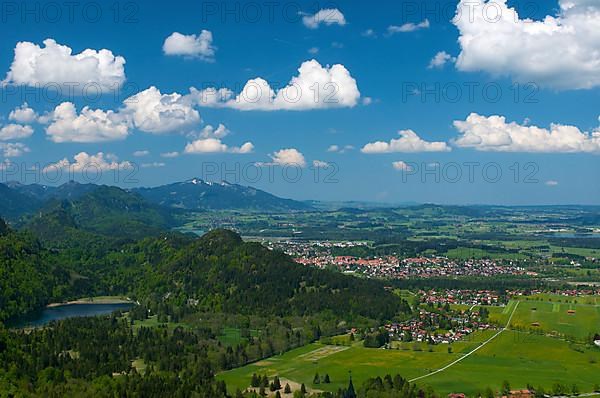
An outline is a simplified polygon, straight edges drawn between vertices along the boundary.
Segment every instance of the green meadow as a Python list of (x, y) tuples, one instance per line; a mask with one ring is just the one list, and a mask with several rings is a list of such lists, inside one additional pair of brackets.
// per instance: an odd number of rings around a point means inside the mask
[[(508, 380), (514, 388), (524, 388), (529, 384), (550, 390), (556, 382), (570, 387), (575, 383), (582, 392), (591, 392), (600, 374), (600, 350), (579, 346), (575, 347), (559, 339), (511, 331), (507, 331), (472, 355), (444, 371), (418, 381), (418, 385), (429, 385), (441, 394), (456, 392), (474, 394), (489, 387), (497, 391), (504, 380)], [(225, 381), (231, 390), (248, 388), (253, 373), (277, 376), (299, 383), (305, 383), (309, 388), (330, 391), (347, 386), (349, 370), (358, 384), (370, 377), (399, 373), (405, 377), (412, 378), (424, 375), (454, 361), (473, 348), (467, 348), (468, 343), (463, 343), (462, 351), (454, 347), (452, 353), (448, 353), (447, 346), (430, 351), (367, 349), (357, 344), (351, 347), (323, 345), (316, 343), (250, 365), (220, 374), (218, 378)], [(332, 384), (313, 385), (312, 381), (317, 371), (320, 375), (329, 374)]]
[(517, 309), (511, 323), (511, 328), (523, 330), (524, 329), (534, 329), (538, 328), (545, 333), (554, 333), (563, 336), (567, 336), (578, 341), (585, 341), (591, 334), (600, 333), (600, 306), (589, 304), (560, 303), (556, 301), (550, 302), (522, 301)]
[[(451, 357), (458, 358), (457, 354), (449, 354), (445, 352), (435, 352), (371, 349), (364, 348), (358, 343), (351, 347), (319, 344), (314, 343), (278, 356), (220, 374), (218, 378), (224, 380), (233, 392), (237, 388), (244, 389), (249, 387), (250, 379), (253, 373), (264, 374), (271, 376), (277, 375), (299, 383), (304, 383), (311, 388), (330, 391), (334, 391), (341, 387), (346, 387), (348, 382), (348, 372), (352, 371), (353, 379), (359, 383), (371, 376), (383, 374), (387, 372), (401, 373), (406, 377), (414, 377), (425, 374), (447, 361)], [(320, 375), (329, 374), (332, 383), (327, 385), (323, 384), (316, 386), (312, 384), (314, 376), (317, 371)]]
[[(248, 340), (242, 335), (242, 331), (237, 328), (224, 328), (221, 335), (217, 336), (218, 340), (223, 344), (227, 346), (234, 346)], [(257, 337), (259, 335), (258, 331), (254, 330), (249, 330), (249, 335), (253, 337)]]
[(507, 331), (471, 356), (445, 371), (419, 381), (419, 383), (430, 385), (442, 394), (457, 391), (473, 394), (490, 386), (495, 391), (499, 390), (503, 381), (508, 380), (513, 388), (525, 388), (528, 384), (550, 390), (557, 382), (570, 388), (575, 383), (582, 392), (591, 392), (599, 381), (600, 367), (600, 349), (573, 345), (554, 338), (511, 331)]
[[(582, 304), (521, 300), (515, 311), (510, 328), (471, 355), (443, 371), (418, 380), (418, 385), (430, 385), (440, 394), (463, 392), (471, 396), (489, 387), (498, 392), (504, 380), (509, 381), (513, 389), (526, 388), (528, 384), (550, 390), (558, 383), (570, 389), (575, 384), (581, 392), (591, 392), (600, 381), (600, 349), (590, 345), (571, 343), (563, 339), (543, 334), (514, 330), (521, 325), (529, 325), (533, 322), (539, 322), (542, 329), (575, 336), (582, 341), (597, 328), (600, 333), (600, 307), (590, 304)], [(426, 375), (463, 357), (494, 335), (497, 331), (479, 331), (462, 341), (447, 345), (430, 346), (425, 343), (394, 343), (391, 350), (364, 348), (361, 342), (354, 342), (351, 346), (316, 343), (240, 368), (219, 374), (218, 378), (224, 380), (231, 390), (248, 388), (253, 373), (279, 376), (317, 390), (334, 391), (347, 385), (349, 370), (358, 386), (367, 378), (397, 373), (410, 379)], [(501, 324), (506, 324), (518, 301), (512, 301), (505, 307), (490, 307), (490, 318)], [(331, 384), (312, 384), (315, 373), (330, 375)], [(574, 308), (575, 314), (567, 314), (568, 310)], [(338, 338), (326, 341), (338, 342)]]

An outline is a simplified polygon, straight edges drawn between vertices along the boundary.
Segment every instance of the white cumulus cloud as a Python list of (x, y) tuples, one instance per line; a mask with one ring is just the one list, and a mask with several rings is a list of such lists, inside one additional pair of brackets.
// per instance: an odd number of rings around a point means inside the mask
[(128, 98), (124, 101), (125, 107), (121, 112), (131, 117), (136, 128), (142, 131), (155, 134), (161, 134), (178, 131), (184, 131), (199, 123), (201, 119), (198, 111), (194, 109), (192, 104), (188, 96), (183, 96), (177, 93), (167, 94), (163, 94), (155, 87), (153, 86)]
[(444, 67), (448, 62), (455, 62), (456, 58), (444, 51), (440, 51), (432, 58), (428, 66), (429, 69), (433, 69), (435, 68), (440, 69)]
[(318, 160), (313, 160), (312, 164), (313, 166), (313, 168), (327, 168), (331, 165), (329, 163), (324, 161)]
[(320, 9), (317, 13), (310, 15), (304, 15), (302, 19), (303, 23), (307, 28), (312, 29), (316, 29), (322, 24), (329, 26), (336, 24), (342, 26), (346, 25), (346, 21), (345, 17), (339, 9), (335, 8), (333, 9)]
[(9, 84), (33, 86), (57, 85), (62, 86), (68, 85), (72, 87), (74, 95), (80, 93), (82, 89), (94, 90), (99, 89), (105, 92), (115, 90), (123, 84), (126, 80), (124, 68), (125, 61), (123, 57), (113, 55), (112, 51), (105, 49), (98, 50), (87, 49), (77, 54), (73, 54), (73, 50), (68, 46), (58, 44), (54, 39), (45, 39), (42, 47), (32, 42), (18, 42), (15, 48), (13, 60), (4, 82)]
[(196, 57), (208, 61), (213, 61), (216, 49), (216, 48), (213, 44), (213, 33), (207, 30), (202, 30), (199, 35), (192, 34), (190, 35), (185, 35), (178, 32), (175, 32), (165, 39), (163, 46), (163, 50), (166, 55), (175, 55), (189, 57)]
[(217, 138), (202, 138), (187, 144), (184, 150), (184, 153), (191, 154), (216, 153), (231, 153), (244, 154), (251, 153), (255, 146), (250, 142), (246, 142), (240, 147), (230, 147)]
[(97, 171), (116, 170), (130, 169), (134, 166), (128, 161), (119, 162), (117, 157), (112, 154), (106, 154), (102, 152), (98, 152), (97, 154), (89, 154), (86, 152), (80, 152), (73, 157), (73, 162), (65, 158), (44, 168), (45, 171), (62, 170), (67, 170), (75, 172), (80, 172), (88, 169), (91, 172)]
[(497, 76), (510, 75), (516, 81), (524, 83), (530, 82), (557, 89), (587, 89), (600, 86), (600, 6), (600, 2), (593, 0), (559, 0), (560, 10), (554, 15), (548, 15), (540, 20), (533, 20), (520, 16), (515, 8), (508, 8), (506, 0), (461, 0), (458, 6), (457, 15), (453, 21), (460, 33), (459, 40), (461, 50), (455, 66), (462, 71), (485, 71)]
[(395, 170), (409, 172), (413, 171), (413, 168), (405, 162), (403, 161), (396, 161), (392, 163), (392, 165)]
[(0, 150), (5, 158), (16, 157), (22, 156), (25, 153), (30, 152), (30, 150), (25, 144), (21, 143), (0, 143)]
[(552, 124), (549, 129), (519, 124), (515, 122), (507, 123), (505, 116), (494, 115), (487, 117), (472, 112), (465, 121), (455, 121), (454, 125), (461, 135), (454, 140), (454, 145), (465, 148), (471, 148), (481, 151), (512, 152), (563, 153), (600, 153), (600, 128), (590, 133), (582, 131), (578, 127), (558, 124)]
[(16, 108), (9, 113), (9, 120), (11, 120), (20, 123), (26, 123), (24, 124), (36, 122), (39, 116), (27, 103), (23, 103), (20, 107)]
[(46, 128), (46, 132), (51, 141), (58, 143), (72, 142), (85, 143), (105, 142), (125, 139), (129, 133), (129, 128), (127, 120), (120, 115), (111, 110), (106, 111), (99, 109), (93, 110), (86, 105), (78, 115), (75, 105), (70, 102), (64, 102), (56, 107), (48, 116), (49, 124)]
[(390, 153), (401, 152), (445, 152), (452, 150), (445, 142), (429, 142), (422, 139), (412, 130), (402, 130), (398, 132), (400, 138), (389, 141), (390, 142), (378, 141), (366, 144), (361, 150), (361, 152), (368, 154)]
[(334, 144), (335, 145), (330, 145), (327, 150), (327, 152), (338, 153), (342, 154), (345, 153), (354, 149), (354, 146), (350, 145), (346, 145), (342, 147), (338, 145)]
[(399, 25), (394, 25), (388, 26), (387, 30), (387, 34), (390, 35), (397, 33), (405, 33), (412, 32), (423, 29), (427, 29), (430, 27), (430, 23), (428, 19), (426, 19), (421, 22), (416, 24), (414, 23), (406, 23), (402, 25), (398, 26)]
[(31, 136), (34, 132), (32, 127), (26, 125), (14, 124), (9, 124), (0, 128), (0, 140), (4, 141), (27, 138)]
[(230, 132), (223, 124), (219, 124), (216, 128), (211, 125), (206, 125), (202, 130), (200, 133), (200, 137), (205, 138), (214, 138), (221, 139), (225, 137), (230, 134)]
[(356, 106), (360, 98), (360, 93), (356, 81), (343, 65), (323, 66), (316, 59), (302, 63), (298, 70), (298, 75), (293, 77), (286, 86), (275, 91), (265, 79), (259, 77), (248, 81), (237, 96), (231, 90), (210, 88), (201, 91), (192, 88), (190, 95), (198, 105), (212, 107), (224, 107), (242, 110), (258, 110), (262, 111), (285, 110), (305, 110), (331, 108), (352, 107)]
[(258, 165), (267, 166), (289, 166), (302, 167), (302, 168), (306, 166), (306, 160), (304, 156), (301, 152), (294, 148), (289, 148), (285, 149), (282, 149), (273, 153), (269, 155), (273, 162), (265, 163), (258, 163)]

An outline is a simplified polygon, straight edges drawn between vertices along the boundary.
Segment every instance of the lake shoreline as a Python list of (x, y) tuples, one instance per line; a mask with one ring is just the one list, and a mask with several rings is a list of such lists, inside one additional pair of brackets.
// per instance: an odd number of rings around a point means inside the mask
[(99, 297), (95, 298), (83, 298), (75, 300), (65, 302), (55, 303), (51, 303), (45, 306), (45, 308), (55, 308), (68, 305), (95, 304), (101, 305), (122, 304), (135, 304), (135, 302), (129, 298), (125, 297)]
[(9, 329), (28, 330), (44, 327), (51, 322), (78, 317), (91, 317), (108, 315), (117, 311), (125, 312), (139, 303), (125, 297), (114, 297), (107, 296), (103, 297), (88, 298), (69, 301), (61, 303), (53, 303), (18, 317), (13, 318), (6, 323)]

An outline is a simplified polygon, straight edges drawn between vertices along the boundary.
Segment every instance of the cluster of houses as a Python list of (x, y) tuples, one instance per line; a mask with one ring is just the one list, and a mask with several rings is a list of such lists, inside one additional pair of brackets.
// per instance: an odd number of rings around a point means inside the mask
[(472, 290), (448, 289), (446, 290), (427, 290), (429, 291), (420, 290), (418, 293), (424, 303), (439, 304), (460, 304), (473, 306), (488, 305), (497, 305), (504, 304), (504, 300), (501, 299), (496, 291), (488, 290)]
[(410, 276), (416, 276), (425, 278), (429, 277), (460, 276), (482, 276), (487, 277), (501, 275), (522, 275), (526, 272), (523, 268), (512, 262), (499, 262), (495, 260), (485, 259), (478, 259), (456, 260), (443, 257), (419, 257), (417, 258), (409, 258), (402, 260), (402, 264), (408, 271)]
[(422, 257), (401, 259), (394, 255), (369, 258), (363, 258), (351, 256), (333, 256), (327, 253), (306, 253), (294, 256), (296, 262), (303, 265), (324, 268), (333, 266), (346, 273), (357, 273), (370, 278), (407, 279), (412, 277), (425, 278), (457, 276), (485, 276), (508, 275), (524, 275), (526, 271), (517, 265), (509, 262), (503, 263), (485, 259), (471, 260), (455, 260), (444, 257)]
[(265, 241), (263, 243), (268, 249), (282, 251), (294, 258), (301, 259), (310, 259), (323, 258), (323, 265), (327, 265), (332, 261), (333, 257), (331, 253), (335, 249), (345, 249), (363, 246), (367, 246), (369, 243), (362, 241), (343, 241), (339, 242), (329, 241), (313, 241), (293, 240), (285, 239), (287, 240)]
[(478, 311), (429, 311), (421, 308), (417, 317), (411, 319), (400, 323), (391, 323), (384, 326), (389, 335), (391, 341), (414, 342), (427, 342), (431, 344), (449, 344), (462, 339), (477, 330), (484, 330), (492, 328), (490, 324), (483, 320)]
[(369, 246), (367, 242), (361, 241), (345, 241), (341, 242), (323, 241), (306, 241), (289, 239), (263, 242), (272, 250), (280, 250), (291, 256), (299, 264), (321, 268), (335, 267), (346, 273), (354, 273), (371, 278), (406, 279), (413, 277), (424, 278), (466, 276), (525, 275), (530, 273), (513, 261), (504, 261), (485, 259), (475, 259), (457, 260), (442, 256), (424, 256), (409, 258), (400, 258), (394, 255), (365, 257), (359, 257), (347, 255), (336, 255), (336, 249), (344, 249)]
[(498, 305), (501, 306), (506, 304), (509, 298), (513, 297), (528, 296), (533, 296), (545, 294), (549, 294), (571, 298), (600, 295), (600, 288), (588, 288), (566, 289), (509, 289), (502, 291), (502, 294), (495, 290), (489, 290), (481, 289), (477, 290), (461, 289), (419, 290), (418, 295), (421, 299), (422, 303), (438, 305), (439, 304), (459, 304), (473, 306), (479, 306), (483, 305), (492, 306)]

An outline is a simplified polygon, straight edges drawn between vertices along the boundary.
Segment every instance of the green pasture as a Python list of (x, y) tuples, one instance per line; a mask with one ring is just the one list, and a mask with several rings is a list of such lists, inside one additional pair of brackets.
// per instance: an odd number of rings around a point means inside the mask
[[(341, 387), (346, 387), (348, 382), (348, 371), (352, 370), (352, 376), (357, 384), (372, 376), (388, 373), (401, 373), (406, 377), (414, 377), (425, 374), (453, 358), (457, 359), (459, 354), (448, 354), (447, 351), (441, 352), (370, 349), (356, 345), (351, 347), (326, 345), (315, 343), (247, 366), (219, 374), (218, 378), (225, 381), (231, 392), (237, 388), (244, 389), (248, 387), (253, 373), (265, 374), (271, 377), (276, 375), (300, 383), (305, 383), (308, 387), (329, 391), (335, 391)], [(320, 375), (329, 374), (332, 383), (327, 385), (323, 384), (316, 386), (312, 384), (314, 376), (317, 371)]]
[(555, 302), (564, 303), (585, 304), (600, 305), (600, 296), (567, 296), (556, 294), (544, 293), (533, 295), (520, 298), (520, 300), (529, 301), (536, 301)]
[[(442, 395), (454, 392), (462, 392), (472, 395), (489, 387), (498, 391), (504, 380), (509, 380), (513, 388), (525, 388), (528, 383), (550, 390), (556, 382), (570, 387), (576, 383), (581, 392), (590, 392), (598, 381), (600, 369), (600, 350), (581, 346), (571, 346), (567, 342), (554, 338), (512, 331), (506, 331), (469, 357), (444, 371), (417, 381), (421, 385), (429, 385)], [(398, 349), (389, 350), (364, 348), (357, 344), (351, 347), (331, 346), (316, 343), (240, 368), (219, 374), (218, 378), (225, 381), (231, 391), (247, 388), (253, 373), (277, 376), (299, 383), (305, 383), (308, 387), (328, 391), (334, 391), (347, 385), (349, 370), (359, 386), (366, 378), (398, 373), (409, 378), (425, 375), (454, 361), (477, 346), (477, 341), (454, 343), (452, 353), (448, 352), (446, 345), (435, 346), (432, 353), (426, 350), (416, 351), (412, 348), (406, 350)], [(313, 385), (312, 381), (317, 371), (320, 375), (329, 374), (332, 384)]]
[(556, 333), (563, 336), (571, 336), (579, 341), (584, 341), (588, 338), (590, 334), (600, 333), (600, 306), (589, 304), (562, 303), (557, 301), (551, 302), (522, 301), (519, 306), (511, 322), (511, 328), (524, 330), (540, 328), (544, 333)]
[(581, 346), (573, 346), (566, 342), (558, 339), (513, 331), (506, 331), (474, 354), (445, 371), (419, 381), (419, 383), (431, 385), (435, 390), (442, 393), (463, 392), (472, 395), (489, 387), (498, 392), (503, 381), (508, 379), (513, 389), (524, 388), (529, 384), (549, 390), (558, 382), (570, 388), (575, 383), (581, 392), (591, 392), (597, 383), (600, 370), (600, 350)]
[[(514, 310), (510, 328), (464, 359), (445, 370), (418, 380), (419, 385), (429, 385), (442, 395), (454, 392), (463, 392), (472, 396), (490, 387), (495, 391), (499, 390), (504, 380), (508, 380), (513, 388), (525, 388), (529, 384), (549, 391), (558, 383), (570, 389), (575, 384), (581, 392), (591, 392), (600, 379), (600, 349), (589, 345), (571, 343), (563, 339), (549, 336), (553, 331), (585, 341), (589, 334), (600, 332), (600, 307), (596, 305), (596, 297), (579, 297), (576, 305), (574, 298), (546, 295), (511, 300), (506, 307), (489, 306), (490, 321), (504, 326)], [(334, 391), (347, 385), (349, 370), (358, 386), (369, 377), (398, 373), (410, 379), (426, 375), (451, 363), (470, 353), (495, 334), (496, 330), (475, 332), (462, 341), (449, 345), (443, 344), (432, 346), (425, 343), (412, 342), (408, 343), (394, 342), (389, 350), (364, 348), (359, 340), (350, 346), (314, 343), (280, 355), (220, 374), (218, 378), (225, 381), (231, 391), (247, 388), (253, 373), (282, 377), (318, 390)], [(330, 375), (331, 384), (312, 385), (315, 373)], [(529, 333), (533, 322), (539, 322), (542, 333)], [(344, 335), (328, 341), (348, 344), (348, 336)]]
[(451, 259), (455, 259), (459, 260), (464, 259), (480, 259), (487, 258), (499, 260), (501, 259), (510, 260), (514, 260), (525, 259), (529, 256), (519, 253), (498, 252), (488, 251), (483, 249), (473, 248), (459, 247), (457, 248), (448, 250), (446, 253), (446, 256)]

